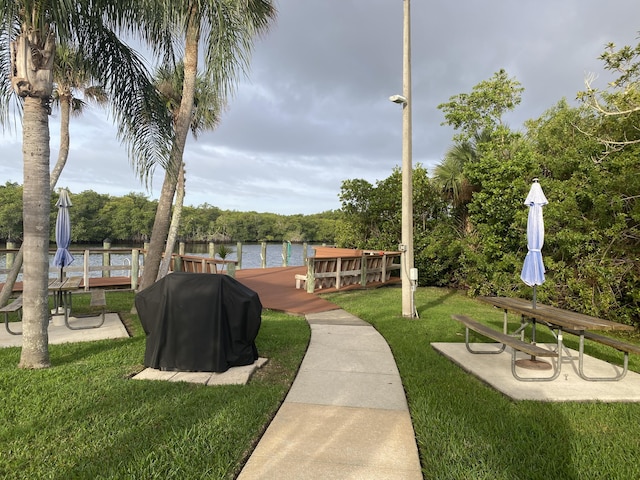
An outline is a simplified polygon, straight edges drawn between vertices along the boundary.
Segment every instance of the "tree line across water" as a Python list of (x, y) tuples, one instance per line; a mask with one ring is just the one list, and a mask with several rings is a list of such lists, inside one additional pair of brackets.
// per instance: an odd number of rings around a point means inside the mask
[[(184, 206), (179, 234), (180, 240), (187, 242), (224, 242), (241, 241), (245, 242), (266, 241), (317, 242), (334, 243), (339, 212), (330, 211), (311, 215), (284, 215), (268, 213), (229, 211), (205, 204), (195, 207)], [(127, 242), (140, 243), (148, 240), (151, 234), (157, 202), (138, 192), (117, 197), (88, 190), (71, 194), (72, 206), (69, 210), (72, 226), (71, 243), (101, 243), (105, 238), (116, 242)], [(8, 182), (0, 186), (0, 240), (20, 243), (22, 239), (22, 186), (16, 183)], [(58, 195), (54, 193), (51, 199), (51, 241), (55, 240), (54, 232), (57, 212), (56, 202)]]

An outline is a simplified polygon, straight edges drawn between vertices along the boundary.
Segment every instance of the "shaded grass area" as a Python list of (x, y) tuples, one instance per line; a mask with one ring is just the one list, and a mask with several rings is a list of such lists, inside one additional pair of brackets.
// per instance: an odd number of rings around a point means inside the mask
[[(456, 292), (432, 288), (421, 288), (416, 293), (416, 304), (421, 318), (417, 320), (400, 318), (401, 296), (399, 288), (385, 288), (375, 291), (357, 291), (329, 294), (324, 297), (351, 313), (371, 323), (385, 338), (391, 347), (402, 378), (410, 409), (420, 454), (424, 477), (428, 479), (621, 479), (640, 478), (640, 463), (636, 459), (640, 444), (640, 403), (548, 403), (529, 401), (513, 401), (478, 380), (438, 353), (430, 346), (430, 342), (464, 342), (464, 327), (450, 318), (452, 313), (464, 313), (497, 329), (502, 329), (503, 312)], [(588, 354), (620, 362), (620, 354), (602, 346), (588, 343)], [(630, 356), (630, 370), (640, 372), (640, 357)], [(577, 348), (577, 340), (567, 335), (564, 340), (572, 348)], [(537, 339), (541, 342), (552, 341), (540, 328)], [(640, 343), (638, 335), (627, 335), (624, 340)], [(519, 322), (519, 317), (513, 316), (510, 320), (515, 328)]]
[[(52, 368), (33, 371), (17, 369), (20, 348), (0, 348), (0, 390), (3, 402), (0, 412), (0, 477), (8, 479), (105, 479), (109, 478), (222, 479), (235, 477), (288, 391), (306, 350), (310, 333), (304, 318), (267, 311), (263, 311), (263, 322), (256, 342), (260, 356), (269, 358), (269, 362), (245, 386), (210, 386), (154, 381), (133, 381), (129, 378), (143, 369), (145, 338), (137, 316), (130, 314), (134, 295), (129, 292), (108, 292), (107, 298), (108, 311), (119, 311), (133, 338), (49, 346)], [(74, 296), (74, 313), (89, 313), (89, 295)]]

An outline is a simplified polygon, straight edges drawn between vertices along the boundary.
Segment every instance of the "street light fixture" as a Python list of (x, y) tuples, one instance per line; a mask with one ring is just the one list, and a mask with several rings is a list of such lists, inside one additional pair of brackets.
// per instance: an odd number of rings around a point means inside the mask
[(402, 196), (401, 243), (398, 249), (402, 251), (401, 262), (402, 300), (402, 317), (416, 318), (417, 314), (413, 299), (414, 282), (417, 282), (417, 272), (414, 267), (413, 220), (412, 156), (412, 127), (411, 104), (411, 80), (410, 9), (410, 0), (403, 0), (404, 6), (403, 51), (403, 95), (393, 95), (389, 98), (392, 102), (401, 104), (403, 108), (402, 176)]
[(407, 103), (407, 99), (404, 96), (400, 95), (393, 95), (389, 97), (389, 100), (395, 103), (399, 104), (403, 104), (403, 105)]

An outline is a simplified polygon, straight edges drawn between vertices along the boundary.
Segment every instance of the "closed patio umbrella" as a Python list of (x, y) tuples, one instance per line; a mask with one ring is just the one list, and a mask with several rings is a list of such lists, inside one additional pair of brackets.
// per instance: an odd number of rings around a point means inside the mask
[(59, 194), (59, 198), (56, 204), (58, 211), (55, 233), (57, 248), (53, 261), (53, 265), (60, 267), (60, 281), (62, 278), (63, 268), (69, 265), (73, 262), (74, 258), (68, 249), (70, 245), (71, 237), (71, 225), (69, 212), (69, 208), (72, 204), (67, 189), (60, 189)]
[(548, 203), (548, 202), (536, 177), (531, 186), (529, 193), (525, 200), (524, 204), (529, 206), (529, 210), (527, 226), (527, 240), (528, 252), (525, 258), (521, 274), (521, 278), (525, 284), (533, 287), (533, 307), (536, 308), (536, 286), (544, 284), (545, 278), (545, 269), (541, 251), (544, 241), (544, 224), (542, 207)]

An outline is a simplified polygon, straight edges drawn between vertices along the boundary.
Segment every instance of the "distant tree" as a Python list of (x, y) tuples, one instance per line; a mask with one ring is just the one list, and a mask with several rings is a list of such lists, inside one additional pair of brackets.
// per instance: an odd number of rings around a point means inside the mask
[[(604, 69), (618, 76), (609, 84), (607, 89), (601, 90), (594, 87), (595, 74), (588, 76), (585, 80), (585, 90), (578, 93), (578, 98), (588, 107), (605, 118), (616, 118), (616, 123), (608, 123), (608, 128), (597, 132), (597, 139), (606, 146), (608, 151), (621, 149), (626, 146), (640, 143), (640, 43), (634, 47), (630, 46), (624, 46), (618, 49), (613, 43), (609, 43), (604, 53), (599, 57), (604, 63)], [(594, 135), (595, 131), (585, 132), (590, 135)]]
[(442, 124), (451, 126), (461, 132), (455, 135), (454, 140), (463, 141), (472, 139), (486, 129), (490, 133), (497, 131), (499, 127), (505, 127), (503, 120), (504, 114), (514, 109), (521, 101), (521, 95), (524, 90), (520, 83), (515, 78), (509, 78), (505, 70), (501, 69), (488, 80), (483, 81), (473, 87), (471, 93), (463, 93), (450, 97), (450, 101), (437, 106), (444, 112), (445, 120)]
[(110, 227), (110, 219), (104, 216), (104, 208), (111, 202), (113, 197), (106, 194), (100, 194), (90, 190), (72, 195), (73, 208), (70, 210), (70, 214), (72, 223), (72, 243), (91, 243), (113, 237)]
[(18, 183), (6, 182), (4, 186), (0, 185), (0, 238), (6, 241), (15, 241), (21, 239), (22, 235), (22, 188)]

